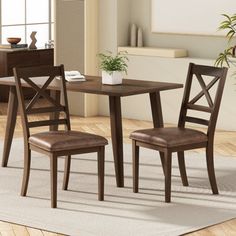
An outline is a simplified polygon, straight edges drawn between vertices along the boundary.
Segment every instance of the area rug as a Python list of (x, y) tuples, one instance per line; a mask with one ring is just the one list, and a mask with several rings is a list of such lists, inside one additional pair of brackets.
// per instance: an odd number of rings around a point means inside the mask
[[(0, 168), (0, 220), (29, 226), (68, 235), (83, 236), (147, 236), (170, 235), (179, 235), (189, 232), (236, 217), (236, 158), (216, 156), (215, 165), (218, 184), (220, 195), (212, 195), (208, 180), (204, 155), (192, 152), (187, 153), (186, 162), (190, 186), (183, 187), (180, 180), (176, 157), (173, 158), (172, 199), (172, 203), (164, 203), (164, 178), (158, 154), (154, 151), (141, 148), (140, 159), (140, 193), (132, 193), (131, 156), (131, 145), (124, 145), (125, 175), (125, 188), (117, 188), (115, 182), (114, 169), (111, 146), (106, 147), (106, 154), (105, 201), (100, 203), (97, 199), (97, 163), (95, 154), (90, 154), (75, 156), (72, 161), (72, 171), (68, 191), (61, 191), (64, 159), (59, 160), (59, 170), (58, 209), (50, 209), (50, 192), (49, 159), (41, 154), (33, 153), (32, 160), (32, 168), (27, 198), (19, 195), (21, 186), (23, 159), (23, 144), (22, 139), (15, 139), (13, 144), (8, 168)], [(1, 152), (3, 145), (1, 141)]]

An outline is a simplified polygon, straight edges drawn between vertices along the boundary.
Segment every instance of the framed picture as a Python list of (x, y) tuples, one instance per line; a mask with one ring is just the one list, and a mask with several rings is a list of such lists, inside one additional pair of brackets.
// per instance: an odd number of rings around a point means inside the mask
[(224, 20), (223, 14), (232, 15), (236, 13), (236, 5), (235, 0), (152, 0), (152, 6), (151, 4), (152, 11), (151, 24), (152, 32), (161, 33), (183, 34), (202, 35), (225, 35), (224, 31), (218, 31), (219, 23)]

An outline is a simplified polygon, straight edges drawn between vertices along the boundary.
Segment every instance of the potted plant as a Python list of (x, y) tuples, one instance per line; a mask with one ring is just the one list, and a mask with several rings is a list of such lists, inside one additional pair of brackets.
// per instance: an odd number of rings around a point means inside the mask
[(108, 51), (105, 55), (105, 53), (102, 53), (98, 54), (98, 55), (100, 59), (100, 68), (102, 71), (102, 83), (112, 85), (121, 84), (125, 72), (127, 75), (127, 70), (128, 66), (127, 64), (128, 60), (127, 55), (126, 57), (127, 52), (120, 52), (113, 56), (111, 52)]
[[(223, 14), (224, 18), (225, 18), (224, 21), (222, 21), (219, 27), (219, 30), (227, 30), (226, 35), (226, 36), (228, 39), (228, 45), (226, 49), (218, 55), (218, 57), (215, 62), (216, 67), (217, 66), (221, 66), (222, 67), (225, 62), (227, 66), (230, 67), (231, 65), (236, 67), (236, 60), (234, 59), (236, 51), (236, 45), (234, 44), (233, 43), (233, 37), (235, 36), (236, 32), (236, 14), (230, 16), (226, 14)], [(233, 74), (236, 75), (236, 73)]]

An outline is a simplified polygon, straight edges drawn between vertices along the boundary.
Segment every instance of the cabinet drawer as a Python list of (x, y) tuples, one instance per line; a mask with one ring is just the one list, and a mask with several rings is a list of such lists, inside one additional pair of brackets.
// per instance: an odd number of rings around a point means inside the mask
[[(0, 74), (3, 78), (5, 76), (9, 76), (13, 75), (13, 68), (17, 66), (25, 66), (23, 67), (32, 66), (48, 65), (52, 65), (54, 64), (53, 60), (54, 58), (53, 53), (53, 49), (38, 49), (36, 50), (24, 50), (16, 51), (0, 50)], [(0, 86), (0, 102), (4, 102), (8, 101), (8, 97), (9, 89), (7, 86)], [(32, 94), (32, 90), (26, 89), (27, 90), (27, 97), (32, 97), (35, 93), (34, 91)]]
[(53, 65), (54, 63), (54, 58), (53, 49), (46, 49), (48, 50), (43, 50), (39, 51), (40, 63), (39, 61), (40, 65)]
[(7, 56), (7, 61), (8, 67), (12, 68), (16, 66), (31, 66), (40, 64), (40, 56), (39, 52), (35, 50), (36, 51), (19, 51), (12, 53), (8, 53)]

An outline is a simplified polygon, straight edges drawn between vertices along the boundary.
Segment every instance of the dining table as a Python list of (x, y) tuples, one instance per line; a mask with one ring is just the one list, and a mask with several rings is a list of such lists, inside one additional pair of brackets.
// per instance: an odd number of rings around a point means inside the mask
[[(67, 82), (67, 91), (87, 93), (108, 96), (109, 100), (109, 109), (112, 145), (116, 180), (117, 187), (124, 187), (124, 175), (123, 138), (122, 123), (121, 102), (121, 98), (124, 97), (142, 94), (149, 94), (153, 124), (154, 128), (163, 127), (163, 122), (162, 107), (160, 93), (162, 91), (177, 89), (182, 88), (184, 84), (168, 82), (151, 81), (131, 79), (123, 79), (122, 84), (116, 85), (106, 85), (102, 84), (102, 79), (98, 76), (89, 76), (85, 76), (86, 81), (76, 82)], [(10, 87), (8, 104), (6, 130), (4, 140), (2, 163), (2, 167), (7, 167), (9, 158), (10, 151), (16, 123), (18, 104), (14, 77), (2, 77), (0, 80), (0, 85), (6, 85)], [(58, 79), (54, 79), (51, 83), (48, 88), (55, 100), (60, 101), (60, 82)], [(43, 77), (38, 77), (34, 82), (40, 87), (42, 87), (47, 78)], [(59, 117), (59, 113), (50, 113), (50, 119), (57, 118)], [(49, 130), (57, 130), (58, 126), (51, 126)], [(26, 83), (22, 82), (22, 87), (30, 87)], [(134, 104), (134, 110), (136, 105), (138, 104)]]

